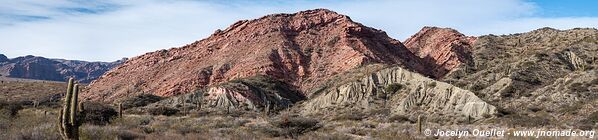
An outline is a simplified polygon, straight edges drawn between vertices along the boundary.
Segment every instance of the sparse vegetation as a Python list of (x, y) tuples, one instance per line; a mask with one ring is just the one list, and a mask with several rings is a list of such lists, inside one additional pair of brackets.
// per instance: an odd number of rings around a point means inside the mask
[(152, 94), (139, 94), (141, 95), (134, 96), (126, 99), (122, 101), (122, 103), (123, 109), (127, 109), (137, 107), (145, 106), (151, 103), (157, 102), (161, 100), (163, 98)]
[[(423, 129), (430, 128), (452, 130), (456, 128), (478, 129), (527, 128), (568, 128), (588, 130), (595, 129), (598, 122), (598, 111), (594, 111), (597, 103), (595, 94), (598, 82), (595, 68), (596, 42), (588, 41), (587, 33), (595, 36), (596, 30), (582, 30), (562, 31), (543, 29), (524, 34), (478, 37), (475, 45), (456, 50), (472, 56), (456, 56), (462, 64), (444, 63), (458, 68), (438, 66), (449, 73), (445, 76), (429, 76), (425, 79), (426, 72), (417, 73), (419, 59), (390, 65), (404, 56), (379, 56), (376, 54), (389, 50), (397, 50), (395, 41), (379, 43), (374, 40), (356, 40), (351, 37), (366, 35), (370, 38), (378, 38), (385, 33), (367, 28), (349, 28), (350, 36), (325, 36), (323, 40), (313, 40), (313, 36), (326, 34), (317, 32), (321, 24), (300, 25), (301, 33), (285, 33), (285, 38), (294, 40), (280, 44), (277, 40), (256, 41), (261, 43), (274, 41), (275, 49), (255, 49), (269, 59), (274, 63), (249, 64), (252, 71), (238, 71), (243, 61), (232, 62), (217, 61), (222, 57), (216, 56), (209, 62), (185, 63), (181, 68), (191, 67), (192, 78), (173, 76), (160, 77), (148, 81), (135, 79), (132, 83), (118, 84), (97, 90), (87, 88), (93, 98), (103, 95), (106, 102), (91, 102), (78, 103), (76, 86), (70, 81), (65, 95), (64, 89), (65, 83), (26, 82), (0, 81), (0, 137), (6, 139), (62, 139), (105, 139), (452, 139), (436, 137), (426, 137), (421, 134)], [(323, 59), (345, 58), (327, 55), (348, 49), (338, 45), (347, 45), (350, 52), (364, 53), (368, 57), (343, 62), (360, 65), (346, 66), (342, 64), (319, 63)], [(158, 67), (165, 63), (188, 61), (180, 58), (192, 58), (162, 50), (149, 55), (156, 55)], [(197, 95), (185, 94), (172, 97), (161, 97), (147, 93), (125, 98), (121, 93), (136, 95), (135, 91), (143, 91), (148, 89), (160, 95), (178, 94), (182, 91), (196, 90)], [(208, 42), (209, 53), (226, 52), (224, 42)], [(565, 52), (573, 52), (585, 62), (573, 65), (571, 60), (560, 55)], [(105, 75), (109, 77), (129, 77), (126, 70), (120, 69)], [(250, 33), (252, 37), (262, 35), (274, 35), (280, 29), (274, 28), (268, 32)], [(312, 40), (318, 44), (303, 47), (302, 40)], [(190, 46), (202, 49), (201, 40)], [(360, 41), (367, 47), (351, 45), (356, 41)], [(161, 87), (155, 81), (164, 80), (168, 83)], [(190, 80), (179, 83), (166, 78)], [(110, 80), (100, 81), (105, 85), (111, 85)], [(63, 108), (59, 108), (63, 96), (65, 100)], [(164, 71), (150, 71), (157, 76)], [(466, 42), (451, 42), (453, 46)], [(576, 33), (574, 37), (563, 32)], [(389, 72), (385, 68), (397, 70)], [(312, 36), (301, 36), (306, 33)], [(246, 74), (257, 74), (250, 77)], [(371, 51), (362, 49), (377, 49)]]
[(397, 123), (406, 122), (411, 122), (407, 116), (401, 115), (394, 115), (392, 116), (388, 119), (390, 123), (391, 122), (399, 122)]
[(9, 117), (13, 117), (17, 115), (19, 111), (19, 110), (23, 109), (22, 104), (19, 102), (14, 102), (0, 101), (0, 115), (3, 115)]
[(179, 110), (174, 108), (168, 107), (159, 107), (155, 108), (150, 108), (148, 111), (149, 114), (154, 115), (160, 115), (171, 116), (176, 114), (180, 111)]
[(431, 88), (437, 87), (436, 86), (437, 83), (435, 82), (430, 82), (430, 84), (429, 82), (427, 86)]
[(60, 110), (59, 117), (59, 125), (58, 129), (63, 139), (68, 140), (74, 139), (75, 140), (79, 139), (79, 128), (82, 124), (81, 113), (78, 100), (79, 90), (79, 85), (74, 83), (74, 79), (70, 78), (68, 82), (67, 92), (65, 96), (64, 102), (64, 106), (62, 110)]
[(587, 92), (590, 90), (587, 87), (584, 83), (573, 83), (572, 85), (571, 83), (570, 90), (573, 92), (578, 93)]
[(284, 133), (286, 137), (295, 138), (307, 132), (313, 131), (318, 129), (322, 127), (317, 120), (308, 118), (300, 117), (291, 117), (287, 118), (282, 118), (281, 120), (273, 121), (272, 124), (273, 125), (283, 130), (283, 134)]
[[(385, 91), (390, 94), (393, 94), (401, 90), (404, 86), (398, 83), (392, 83), (385, 87)], [(435, 82), (434, 85), (435, 87)]]
[(117, 111), (113, 108), (111, 106), (100, 103), (90, 102), (84, 102), (85, 109), (82, 114), (85, 114), (84, 119), (83, 119), (85, 123), (96, 125), (105, 125), (109, 123), (117, 114)]
[(598, 111), (596, 111), (592, 113), (587, 117), (587, 121), (588, 119), (589, 121), (594, 123), (598, 123)]

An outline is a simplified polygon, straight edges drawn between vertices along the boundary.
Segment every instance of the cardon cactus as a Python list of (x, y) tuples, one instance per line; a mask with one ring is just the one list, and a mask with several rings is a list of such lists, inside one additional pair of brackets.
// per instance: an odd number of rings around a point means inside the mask
[(122, 103), (119, 103), (118, 106), (118, 117), (121, 118), (123, 117), (123, 107)]
[(78, 129), (81, 124), (81, 120), (77, 113), (79, 113), (78, 106), (78, 101), (79, 85), (74, 83), (74, 79), (70, 78), (68, 83), (67, 92), (65, 96), (64, 105), (62, 109), (59, 114), (59, 129), (60, 133), (64, 139), (69, 140), (75, 140), (79, 139), (79, 133)]
[(417, 118), (417, 131), (420, 135), (422, 131), (422, 119), (420, 114)]

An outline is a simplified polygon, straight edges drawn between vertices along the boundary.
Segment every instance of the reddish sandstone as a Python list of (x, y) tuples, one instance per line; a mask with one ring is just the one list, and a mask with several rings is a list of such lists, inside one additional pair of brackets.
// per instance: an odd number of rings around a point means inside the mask
[(289, 14), (278, 14), (270, 15), (254, 20), (245, 20), (237, 22), (224, 30), (218, 30), (208, 38), (200, 40), (182, 47), (148, 53), (135, 57), (118, 67), (108, 72), (97, 80), (91, 83), (88, 90), (81, 95), (85, 98), (96, 100), (110, 101), (124, 97), (144, 93), (149, 93), (161, 96), (172, 96), (189, 92), (235, 79), (249, 77), (262, 74), (287, 82), (304, 93), (335, 75), (366, 64), (379, 63), (398, 65), (414, 71), (425, 73), (424, 68), (419, 58), (409, 51), (402, 43), (387, 36), (385, 32), (356, 23), (347, 16), (323, 9), (318, 9)]
[(466, 64), (472, 62), (472, 58), (470, 50), (476, 39), (475, 37), (469, 37), (464, 35), (453, 29), (447, 28), (429, 27), (425, 27), (417, 33), (406, 40), (405, 45), (411, 52), (423, 59), (423, 62), (429, 70), (431, 70), (429, 74), (434, 78), (439, 79), (452, 70), (462, 64)]

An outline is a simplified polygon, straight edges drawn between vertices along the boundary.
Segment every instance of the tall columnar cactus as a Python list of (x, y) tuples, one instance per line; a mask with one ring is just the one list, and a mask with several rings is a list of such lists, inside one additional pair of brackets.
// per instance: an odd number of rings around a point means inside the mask
[(264, 115), (265, 117), (269, 116), (270, 110), (270, 103), (271, 102), (267, 101), (265, 106), (264, 109)]
[(421, 116), (420, 114), (417, 118), (417, 131), (420, 135), (422, 131), (422, 121)]
[(118, 117), (121, 118), (123, 117), (123, 110), (122, 103), (119, 103), (118, 106)]
[(77, 140), (79, 137), (78, 127), (82, 124), (79, 116), (78, 115), (79, 110), (78, 109), (78, 100), (79, 86), (78, 84), (74, 84), (74, 79), (70, 78), (68, 83), (67, 92), (65, 96), (64, 105), (63, 109), (60, 111), (59, 122), (59, 130), (63, 138), (63, 139), (70, 140)]

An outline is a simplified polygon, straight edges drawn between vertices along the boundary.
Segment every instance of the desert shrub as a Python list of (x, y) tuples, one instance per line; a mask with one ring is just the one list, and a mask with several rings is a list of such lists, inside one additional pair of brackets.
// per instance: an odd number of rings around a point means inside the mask
[(497, 107), (496, 112), (494, 115), (500, 117), (513, 114), (514, 111), (510, 109), (500, 108), (502, 107)]
[(326, 133), (322, 132), (309, 132), (300, 137), (299, 139), (306, 140), (345, 140), (354, 139), (354, 137), (349, 136), (345, 134), (337, 132)]
[(334, 36), (334, 37), (328, 40), (327, 40), (326, 44), (329, 46), (334, 46), (340, 39), (340, 37), (336, 36)]
[(543, 109), (539, 108), (541, 107), (534, 106), (530, 106), (532, 107), (528, 107), (528, 110), (533, 112), (537, 112)]
[(268, 126), (256, 125), (251, 125), (248, 127), (252, 130), (256, 130), (254, 131), (259, 132), (271, 137), (279, 137), (283, 136), (283, 133), (282, 135), (279, 128), (277, 128)]
[(598, 79), (595, 79), (591, 81), (590, 84), (591, 85), (598, 85)]
[(385, 91), (388, 93), (395, 93), (403, 88), (403, 85), (402, 85), (398, 83), (392, 83), (385, 87)]
[(592, 130), (594, 129), (594, 125), (593, 123), (588, 121), (589, 120), (583, 120), (581, 121), (576, 123), (575, 125), (578, 129), (585, 130)]
[(586, 92), (590, 90), (582, 83), (573, 83), (572, 85), (571, 83), (570, 90), (577, 93), (583, 92)]
[(507, 118), (509, 119), (509, 123), (517, 126), (528, 127), (540, 127), (550, 125), (550, 121), (551, 122), (548, 115), (544, 114), (540, 114), (535, 116), (521, 115), (511, 115), (508, 117)]
[(587, 121), (588, 120), (594, 123), (598, 123), (598, 111), (596, 111), (592, 113), (587, 117)]
[(375, 109), (369, 110), (368, 109), (367, 114), (372, 115), (382, 115), (386, 116), (390, 114), (391, 110), (388, 108), (378, 108), (380, 109)]
[(18, 140), (57, 140), (61, 139), (60, 135), (56, 132), (55, 127), (54, 125), (44, 124), (38, 124), (38, 126), (35, 126), (31, 128), (12, 128), (16, 130), (14, 130), (8, 133), (4, 134), (3, 133), (3, 137), (7, 139)]
[(322, 127), (318, 120), (309, 118), (299, 117), (291, 117), (289, 118), (283, 118), (279, 120), (271, 122), (272, 125), (282, 129), (282, 134), (285, 134), (286, 137), (297, 138), (298, 136), (308, 132), (316, 130)]
[(17, 115), (19, 110), (23, 109), (22, 103), (18, 102), (0, 101), (0, 112), (1, 114), (6, 116), (13, 117)]
[(150, 94), (142, 94), (132, 97), (128, 98), (122, 101), (122, 103), (123, 109), (127, 109), (137, 107), (146, 106), (146, 105), (160, 101), (163, 98), (158, 96)]
[(536, 70), (533, 70), (530, 68), (519, 71), (518, 71), (514, 73), (510, 76), (511, 79), (524, 82), (533, 86), (540, 85), (542, 84), (542, 82), (539, 77), (540, 77)]
[(403, 115), (395, 115), (391, 116), (388, 120), (390, 122), (406, 122), (410, 121), (408, 117)]
[(127, 131), (118, 131), (117, 134), (117, 139), (120, 140), (132, 140), (141, 138), (144, 137), (137, 134)]
[(45, 106), (53, 108), (56, 108), (61, 107), (62, 103), (61, 100), (63, 96), (62, 94), (50, 94), (52, 95), (47, 95), (37, 100), (39, 104), (39, 106)]
[(366, 114), (365, 114), (361, 112), (343, 112), (345, 113), (341, 113), (333, 118), (332, 120), (337, 121), (348, 120), (357, 121), (364, 120), (362, 119), (366, 118)]
[(565, 105), (561, 107), (560, 106), (559, 112), (565, 113), (568, 114), (577, 114), (579, 109), (581, 109), (584, 104), (585, 103), (579, 102), (575, 103), (569, 105)]
[(143, 139), (143, 136), (140, 135), (125, 129), (119, 129), (118, 127), (110, 126), (103, 126), (89, 125), (85, 125), (80, 128), (80, 139), (111, 139), (126, 140), (139, 139)]
[[(386, 128), (381, 128), (374, 130), (376, 131), (371, 131), (369, 135), (370, 135), (371, 139), (391, 140), (397, 139), (406, 140), (413, 140), (417, 138), (413, 136), (411, 136), (415, 134), (405, 133), (403, 130), (407, 128), (393, 127), (388, 127)], [(420, 137), (419, 139), (424, 139)]]
[(480, 91), (484, 89), (485, 88), (482, 84), (478, 83), (474, 83), (471, 87), (470, 89), (474, 91)]
[(111, 125), (115, 125), (120, 126), (126, 128), (137, 128), (141, 126), (149, 125), (154, 119), (153, 120), (153, 116), (149, 115), (132, 115), (130, 116), (129, 116), (117, 119), (113, 119), (113, 120), (111, 123)]
[(118, 114), (118, 112), (108, 105), (92, 102), (85, 102), (84, 105), (85, 109), (82, 115), (84, 122), (96, 125), (104, 125), (110, 122), (110, 120)]
[(432, 88), (436, 87), (437, 83), (435, 82), (430, 82), (432, 83), (428, 83), (427, 86), (431, 88)]
[(174, 108), (166, 107), (159, 107), (155, 108), (150, 108), (148, 111), (149, 114), (154, 115), (162, 115), (169, 116), (174, 115), (179, 112), (179, 110)]

